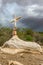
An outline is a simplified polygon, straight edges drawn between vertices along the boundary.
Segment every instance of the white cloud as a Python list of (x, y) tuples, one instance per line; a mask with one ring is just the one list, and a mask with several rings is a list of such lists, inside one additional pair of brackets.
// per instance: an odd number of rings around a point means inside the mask
[(28, 16), (33, 16), (38, 17), (36, 16), (42, 17), (43, 13), (43, 6), (37, 5), (29, 5), (31, 6), (26, 6), (26, 11)]
[(23, 6), (21, 6), (16, 3), (8, 3), (4, 5), (2, 10), (4, 10), (0, 13), (2, 13), (0, 16), (1, 20), (2, 19), (4, 18), (4, 22), (2, 21), (4, 24), (8, 21), (10, 21), (12, 19), (13, 15), (19, 16), (30, 17), (43, 17), (43, 6), (37, 5), (38, 4), (33, 5)]
[[(3, 10), (1, 13), (0, 17), (2, 22), (1, 23), (3, 22), (3, 24), (6, 24), (8, 20), (9, 21), (12, 19), (13, 15), (20, 16), (24, 15), (24, 11), (23, 13), (24, 9), (24, 7), (17, 5), (19, 4), (13, 3), (6, 3), (8, 4), (4, 5), (2, 10)], [(3, 20), (3, 18), (4, 18), (4, 19)]]
[(9, 12), (10, 15), (22, 15), (23, 12), (22, 11), (24, 8), (23, 7), (18, 5), (19, 4), (14, 3), (10, 4), (9, 2), (8, 4), (6, 4), (4, 11), (7, 11), (5, 13)]

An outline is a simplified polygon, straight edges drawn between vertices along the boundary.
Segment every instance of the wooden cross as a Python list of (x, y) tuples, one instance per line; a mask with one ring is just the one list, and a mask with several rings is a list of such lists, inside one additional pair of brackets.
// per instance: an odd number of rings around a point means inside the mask
[(14, 19), (10, 22), (14, 22), (14, 27), (13, 32), (13, 36), (16, 35), (17, 35), (16, 28), (17, 28), (16, 25), (16, 21), (17, 23), (20, 18), (21, 20), (21, 17), (14, 17)]

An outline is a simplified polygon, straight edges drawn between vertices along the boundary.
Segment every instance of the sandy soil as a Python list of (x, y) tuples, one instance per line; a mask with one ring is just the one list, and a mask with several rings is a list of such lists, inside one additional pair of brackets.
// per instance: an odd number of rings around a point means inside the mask
[[(2, 52), (0, 49), (0, 65), (43, 65), (43, 54), (42, 54), (38, 52), (33, 51), (35, 52), (31, 52), (30, 50), (28, 51), (23, 51), (25, 50), (21, 51), (23, 50), (19, 50), (20, 52), (17, 51), (17, 49), (16, 49), (16, 53), (14, 54), (12, 54), (12, 52), (9, 48), (10, 51), (9, 52), (11, 51), (10, 55), (9, 53), (8, 53)], [(6, 52), (8, 50), (7, 48)], [(13, 51), (15, 51), (14, 48)]]

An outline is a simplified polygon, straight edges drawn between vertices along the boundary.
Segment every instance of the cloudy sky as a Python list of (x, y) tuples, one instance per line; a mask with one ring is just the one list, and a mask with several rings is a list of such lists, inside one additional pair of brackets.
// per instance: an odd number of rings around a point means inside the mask
[(4, 25), (5, 26), (12, 26), (12, 25), (9, 21), (14, 18), (14, 15), (18, 16), (22, 16), (22, 20), (19, 20), (21, 21), (17, 23), (17, 26), (22, 27), (29, 27), (29, 28), (39, 31), (37, 30), (42, 31), (43, 31), (43, 0), (0, 0), (0, 24)]

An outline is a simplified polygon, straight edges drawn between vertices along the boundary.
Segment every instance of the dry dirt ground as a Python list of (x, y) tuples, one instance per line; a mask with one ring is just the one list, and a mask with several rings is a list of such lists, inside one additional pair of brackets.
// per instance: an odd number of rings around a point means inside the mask
[[(0, 65), (43, 65), (43, 52), (41, 55), (38, 51), (38, 53), (33, 52), (33, 53), (29, 51), (29, 52), (26, 51), (25, 53), (24, 51), (13, 54), (11, 54), (5, 53), (0, 50)], [(6, 51), (7, 51), (7, 50), (6, 49)], [(14, 50), (13, 49), (13, 51), (14, 51)], [(9, 52), (10, 52), (10, 51), (9, 50)], [(11, 53), (12, 53), (12, 52), (11, 51)]]

